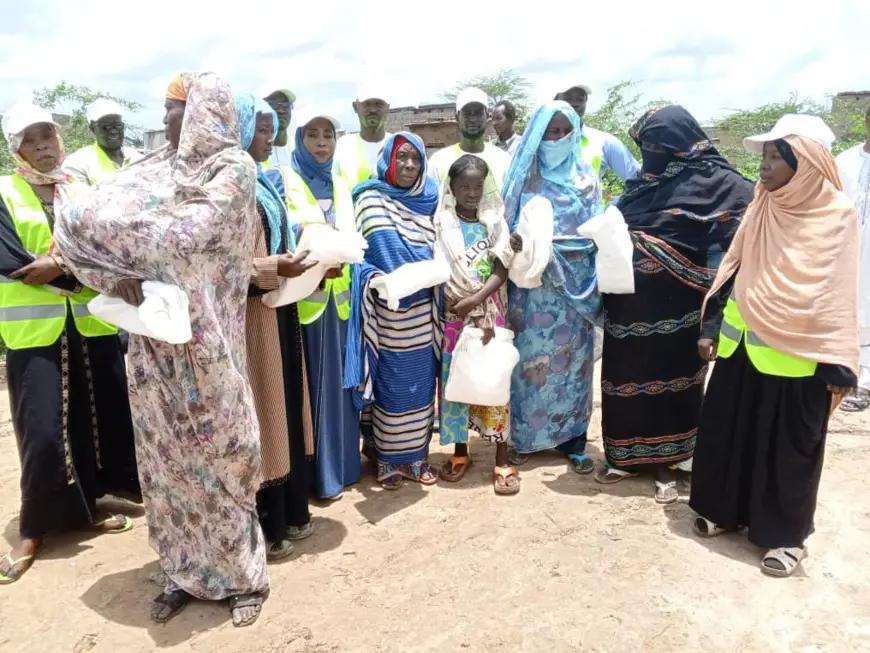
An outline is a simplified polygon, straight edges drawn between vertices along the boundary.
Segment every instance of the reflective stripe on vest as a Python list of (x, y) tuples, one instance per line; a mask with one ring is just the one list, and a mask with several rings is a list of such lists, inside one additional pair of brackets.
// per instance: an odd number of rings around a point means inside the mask
[[(326, 279), (322, 290), (317, 290), (308, 297), (296, 303), (301, 324), (311, 324), (322, 316), (332, 293), (338, 315), (341, 320), (348, 320), (350, 313), (350, 289), (351, 277), (349, 264), (342, 267), (342, 275), (334, 279)], [(297, 172), (287, 165), (276, 168), (281, 172), (284, 182), (289, 221), (293, 224), (325, 223), (324, 214), (307, 185)], [(333, 210), (339, 223), (339, 215), (352, 221), (353, 205), (349, 193), (339, 177), (334, 177)]]
[(736, 302), (731, 296), (727, 301), (720, 330), (718, 349), (718, 356), (724, 359), (730, 358), (738, 348), (742, 339), (745, 343), (747, 354), (754, 367), (763, 374), (791, 378), (800, 378), (814, 376), (818, 364), (776, 350), (766, 345), (760, 337), (750, 329), (743, 319)]
[[(22, 349), (47, 346), (54, 344), (65, 328), (67, 305), (71, 305), (76, 326), (80, 334), (87, 337), (117, 334), (117, 328), (91, 316), (87, 309), (87, 302), (97, 295), (89, 288), (67, 298), (42, 286), (28, 286), (18, 281), (6, 278), (0, 284), (0, 336), (10, 349)], [(25, 249), (37, 256), (48, 254), (51, 243), (52, 234), (40, 201), (28, 183), (16, 175), (0, 178), (0, 194), (5, 202), (17, 233)]]

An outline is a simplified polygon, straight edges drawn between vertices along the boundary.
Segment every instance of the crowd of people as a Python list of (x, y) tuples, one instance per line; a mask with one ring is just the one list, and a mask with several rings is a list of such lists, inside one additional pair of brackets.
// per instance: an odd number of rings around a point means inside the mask
[[(754, 185), (727, 163), (690, 113), (676, 104), (646, 112), (631, 129), (642, 163), (616, 138), (584, 124), (589, 88), (578, 84), (536, 109), (521, 135), (515, 131), (516, 109), (471, 87), (455, 103), (460, 141), (428, 156), (425, 143), (412, 132), (386, 133), (389, 102), (380, 90), (361, 90), (354, 103), (360, 131), (337, 138), (340, 121), (321, 111), (296, 116), (294, 92), (280, 88), (264, 97), (236, 92), (213, 73), (189, 73), (172, 80), (165, 101), (166, 148), (143, 155), (125, 146), (123, 110), (109, 99), (95, 101), (86, 113), (97, 142), (67, 157), (52, 114), (24, 102), (6, 111), (1, 125), (18, 170), (0, 181), (0, 336), (6, 345), (10, 403), (21, 463), (20, 539), (0, 561), (0, 585), (21, 579), (51, 532), (88, 526), (113, 535), (133, 528), (129, 517), (101, 513), (96, 500), (106, 493), (145, 504), (149, 538), (168, 580), (150, 610), (155, 622), (168, 622), (193, 600), (228, 600), (235, 626), (254, 624), (270, 589), (267, 563), (292, 555), (293, 542), (314, 535), (309, 498), (335, 500), (361, 479), (361, 454), (375, 465), (377, 482), (388, 492), (413, 483), (460, 482), (471, 466), (469, 432), (495, 444), (493, 491), (502, 496), (521, 491), (520, 467), (539, 451), (558, 450), (573, 471), (605, 485), (646, 474), (656, 503), (677, 502), (677, 474), (693, 472), (691, 500), (698, 537), (713, 537), (747, 528), (750, 541), (765, 549), (760, 568), (769, 575), (790, 576), (801, 562), (812, 529), (829, 416), (845, 397), (844, 410), (867, 408), (870, 364), (862, 354), (870, 324), (857, 301), (868, 264), (858, 262), (869, 246), (861, 229), (870, 217), (870, 141), (844, 154), (837, 165), (830, 151), (835, 135), (818, 117), (785, 115), (771, 132), (747, 139), (746, 148), (762, 155), (760, 181)], [(512, 330), (519, 355), (507, 406), (482, 406), (446, 400), (443, 395), (460, 335), (469, 325), (481, 329), (486, 343), (498, 327)], [(174, 283), (188, 295), (192, 338), (182, 346), (131, 334), (126, 352), (116, 327), (89, 314), (88, 302), (100, 292), (140, 306), (144, 281)], [(623, 179), (626, 189), (616, 203), (632, 236), (634, 294), (600, 293), (595, 244), (577, 229), (605, 210), (600, 180), (608, 169)], [(304, 231), (317, 223), (364, 237), (365, 261), (327, 269), (314, 293), (274, 309), (261, 298), (317, 264), (299, 245)], [(520, 220), (535, 221), (543, 206), (553, 218), (552, 252), (537, 287), (521, 287), (508, 281), (514, 259), (528, 247), (516, 228)], [(384, 277), (436, 259), (448, 262), (450, 277), (391, 304), (378, 294)], [(596, 326), (605, 329), (601, 378), (604, 461), (599, 470), (586, 448), (592, 406)], [(452, 454), (437, 470), (427, 460), (435, 430)]]

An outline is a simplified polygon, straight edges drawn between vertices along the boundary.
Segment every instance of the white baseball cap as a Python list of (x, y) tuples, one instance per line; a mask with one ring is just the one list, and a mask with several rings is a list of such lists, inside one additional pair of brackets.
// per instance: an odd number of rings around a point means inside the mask
[(296, 125), (300, 128), (305, 126), (315, 119), (320, 118), (328, 120), (336, 131), (340, 131), (341, 128), (340, 121), (334, 117), (326, 113), (310, 112), (304, 112), (296, 118)]
[(30, 125), (45, 123), (57, 126), (51, 113), (47, 110), (30, 103), (18, 103), (4, 113), (2, 119), (2, 132), (11, 149), (17, 151), (20, 144), (20, 136)]
[(591, 95), (592, 92), (590, 86), (583, 84), (574, 84), (559, 93), (560, 95), (571, 91), (576, 89), (580, 89), (584, 91), (587, 95)]
[(822, 145), (830, 151), (836, 136), (826, 123), (818, 116), (795, 114), (786, 114), (779, 119), (771, 131), (763, 134), (744, 138), (743, 143), (745, 148), (751, 152), (761, 154), (763, 150), (764, 143), (782, 139), (788, 136), (799, 136), (808, 138)]
[(110, 116), (117, 115), (125, 118), (125, 110), (120, 104), (113, 100), (106, 98), (99, 98), (86, 107), (85, 114), (89, 122), (95, 122), (106, 116)]
[(471, 87), (461, 90), (457, 96), (456, 107), (457, 112), (461, 111), (464, 107), (470, 104), (477, 103), (482, 104), (485, 108), (488, 107), (489, 99), (485, 92), (475, 87)]

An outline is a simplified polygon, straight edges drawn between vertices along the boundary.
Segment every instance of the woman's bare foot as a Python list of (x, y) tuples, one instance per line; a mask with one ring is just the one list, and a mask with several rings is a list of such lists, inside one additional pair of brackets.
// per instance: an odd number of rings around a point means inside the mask
[(6, 554), (0, 558), (0, 585), (5, 584), (10, 584), (17, 581), (29, 570), (42, 543), (41, 539), (35, 538), (23, 538), (18, 545), (14, 547)]

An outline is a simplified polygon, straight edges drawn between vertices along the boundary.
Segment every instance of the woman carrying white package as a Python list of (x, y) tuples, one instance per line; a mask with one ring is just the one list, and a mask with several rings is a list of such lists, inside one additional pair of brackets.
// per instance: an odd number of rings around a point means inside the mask
[[(405, 478), (428, 486), (438, 480), (427, 462), (435, 409), (435, 387), (439, 369), (441, 338), (440, 289), (422, 288), (391, 305), (379, 294), (386, 290), (382, 284), (414, 279), (419, 266), (432, 262), (435, 239), (433, 216), (438, 200), (438, 190), (434, 181), (427, 176), (425, 146), (417, 136), (403, 132), (388, 138), (377, 166), (377, 178), (359, 184), (354, 191), (357, 227), (368, 243), (364, 263), (353, 266), (352, 305), (344, 386), (352, 389), (355, 407), (364, 409), (362, 423), (367, 457), (377, 460), (378, 480), (385, 489), (398, 490)], [(430, 284), (438, 287), (446, 275)]]
[[(360, 481), (359, 416), (352, 403), (350, 393), (343, 388), (343, 367), (350, 310), (350, 266), (328, 270), (320, 286), (312, 295), (298, 302), (299, 319), (303, 327), (306, 366), (315, 431), (315, 489), (320, 498), (339, 499), (346, 487)], [(354, 233), (353, 204), (349, 190), (339, 176), (331, 174), (339, 121), (323, 113), (300, 121), (291, 164), (268, 171), (267, 177), (286, 199), (288, 219), (298, 236), (305, 225), (326, 224), (342, 231)]]

